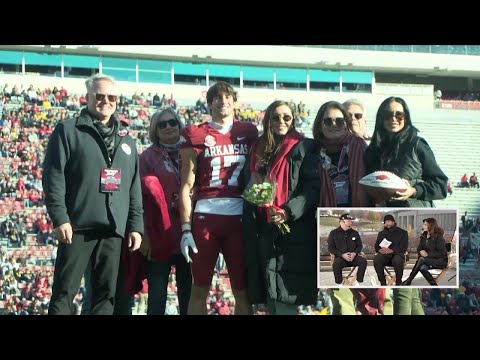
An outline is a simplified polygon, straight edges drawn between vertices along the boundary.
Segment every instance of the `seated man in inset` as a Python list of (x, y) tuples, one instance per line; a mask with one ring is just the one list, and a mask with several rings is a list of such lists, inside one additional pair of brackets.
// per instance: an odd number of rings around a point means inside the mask
[(405, 254), (408, 248), (408, 232), (398, 227), (397, 226), (394, 217), (389, 214), (384, 217), (384, 231), (379, 232), (375, 245), (375, 250), (377, 253), (374, 258), (374, 267), (381, 285), (386, 285), (386, 280), (384, 272), (384, 266), (393, 266), (396, 277), (396, 285), (401, 285), (404, 267), (405, 258)]
[(358, 285), (361, 286), (363, 282), (365, 273), (367, 266), (367, 260), (363, 257), (359, 255), (363, 246), (359, 233), (355, 230), (351, 228), (353, 218), (348, 214), (344, 214), (340, 216), (340, 226), (330, 232), (328, 239), (328, 249), (329, 253), (335, 255), (333, 263), (333, 269), (336, 285), (342, 285), (342, 269), (345, 267), (354, 266), (358, 266), (357, 279)]

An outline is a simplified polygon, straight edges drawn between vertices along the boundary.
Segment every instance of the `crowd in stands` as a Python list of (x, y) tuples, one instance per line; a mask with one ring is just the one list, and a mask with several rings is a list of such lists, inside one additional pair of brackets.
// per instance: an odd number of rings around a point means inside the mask
[(453, 101), (480, 101), (480, 92), (468, 91), (450, 91), (446, 90), (438, 92), (439, 90), (435, 91), (435, 96), (437, 100)]
[[(52, 290), (53, 276), (53, 265), (43, 265), (47, 263), (53, 264), (51, 258), (43, 257), (48, 254), (36, 254), (36, 251), (26, 250), (11, 252), (0, 247), (0, 314), (19, 315), (43, 315), (47, 314), (48, 306)], [(50, 246), (50, 257), (52, 253)]]
[(472, 188), (476, 187), (478, 190), (480, 187), (475, 171), (469, 178), (467, 175), (467, 173), (466, 173), (461, 177), (460, 181), (457, 185), (457, 187), (464, 188)]
[(458, 289), (422, 289), (422, 302), (424, 303), (426, 315), (480, 315), (480, 307), (478, 299), (480, 299), (480, 284), (472, 283), (468, 281), (464, 281)]
[(468, 213), (466, 210), (465, 213), (461, 216), (462, 230), (466, 232), (476, 233), (480, 232), (480, 218), (477, 217), (476, 219), (470, 218), (468, 217)]

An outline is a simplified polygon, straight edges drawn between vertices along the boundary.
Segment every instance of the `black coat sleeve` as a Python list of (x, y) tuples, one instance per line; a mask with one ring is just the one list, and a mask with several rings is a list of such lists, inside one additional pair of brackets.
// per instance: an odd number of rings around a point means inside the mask
[(369, 145), (365, 151), (364, 158), (365, 170), (366, 174), (370, 174), (370, 173), (380, 169), (380, 158), (379, 151), (375, 149), (370, 145)]
[(66, 190), (65, 169), (70, 153), (64, 125), (60, 122), (55, 128), (48, 142), (43, 168), (42, 182), (45, 193), (45, 202), (49, 216), (51, 217), (54, 227), (70, 222), (65, 201)]
[(131, 184), (130, 189), (130, 200), (127, 224), (126, 228), (127, 232), (131, 232), (136, 231), (143, 235), (144, 231), (143, 212), (143, 204), (142, 199), (141, 184), (139, 172), (139, 158), (135, 146), (133, 146), (135, 153), (135, 172), (133, 175)]
[(302, 217), (305, 213), (309, 213), (312, 209), (318, 205), (320, 196), (320, 178), (318, 172), (318, 165), (317, 156), (314, 152), (314, 143), (307, 138), (300, 146), (304, 147), (304, 155), (299, 174), (299, 178), (297, 186), (289, 200), (282, 206), (290, 215), (289, 221), (295, 221)]
[(436, 161), (433, 153), (427, 142), (421, 138), (417, 146), (417, 154), (422, 166), (422, 180), (424, 181), (419, 183), (414, 186), (417, 192), (413, 198), (420, 200), (430, 201), (440, 199), (445, 199), (447, 195), (447, 177), (439, 167)]
[(398, 254), (403, 256), (408, 249), (408, 232), (406, 231), (402, 231), (401, 234), (398, 249), (395, 250), (395, 254)]
[(335, 245), (335, 237), (334, 235), (335, 231), (331, 231), (328, 238), (327, 242), (328, 246), (328, 250), (330, 254), (334, 254), (336, 256), (340, 257), (342, 256), (342, 252), (337, 249)]
[(379, 245), (382, 240), (383, 240), (384, 236), (383, 237), (383, 232), (381, 232), (377, 235), (377, 239), (374, 248), (375, 246), (375, 252), (378, 252), (380, 249), (380, 245)]
[(359, 233), (357, 231), (356, 238), (356, 247), (354, 251), (357, 255), (362, 251), (363, 246), (361, 238)]
[(434, 242), (432, 248), (428, 251), (427, 249), (428, 257), (437, 258), (442, 258), (446, 257), (447, 253), (446, 247), (445, 244), (445, 240), (443, 236), (437, 236)]
[(426, 247), (426, 238), (423, 236), (421, 236), (419, 244), (417, 248), (417, 254), (420, 254), (420, 251), (425, 250), (425, 251), (427, 250)]

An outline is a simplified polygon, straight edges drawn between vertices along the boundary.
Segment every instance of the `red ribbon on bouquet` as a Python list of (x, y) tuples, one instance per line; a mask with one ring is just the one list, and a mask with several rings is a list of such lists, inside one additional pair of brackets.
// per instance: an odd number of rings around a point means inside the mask
[(266, 219), (267, 223), (271, 223), (270, 210), (268, 209), (272, 208), (276, 211), (280, 211), (283, 212), (285, 211), (281, 208), (275, 205), (271, 204), (267, 204), (259, 207), (259, 211), (264, 214), (263, 215)]

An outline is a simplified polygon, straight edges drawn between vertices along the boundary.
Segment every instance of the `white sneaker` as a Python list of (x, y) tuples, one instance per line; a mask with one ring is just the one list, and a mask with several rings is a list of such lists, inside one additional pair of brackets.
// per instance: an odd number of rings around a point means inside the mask
[(353, 284), (353, 287), (363, 287), (363, 282), (354, 281), (356, 282)]

